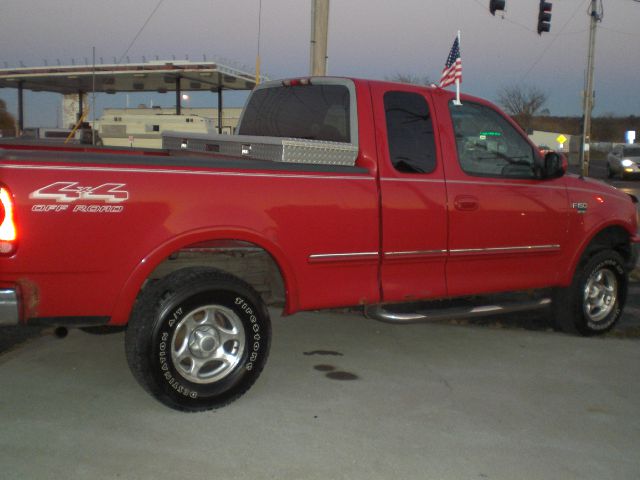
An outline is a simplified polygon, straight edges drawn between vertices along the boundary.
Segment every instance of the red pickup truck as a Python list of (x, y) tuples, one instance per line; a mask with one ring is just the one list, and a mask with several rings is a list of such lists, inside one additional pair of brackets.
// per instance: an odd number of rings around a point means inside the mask
[(369, 317), (396, 323), (547, 307), (561, 329), (590, 336), (612, 329), (626, 301), (628, 274), (638, 256), (637, 199), (597, 181), (566, 174), (566, 164), (553, 152), (543, 158), (524, 133), (493, 104), (465, 95), (460, 105), (446, 90), (383, 82), (334, 78), (307, 78), (262, 84), (250, 96), (235, 136), (166, 134), (163, 150), (140, 152), (12, 144), (0, 145), (0, 324), (35, 324), (76, 326), (92, 331), (124, 325), (127, 360), (137, 381), (156, 398), (172, 408), (191, 411), (220, 407), (239, 397), (255, 382), (267, 359), (271, 333), (268, 306), (282, 306), (284, 313), (359, 305)]

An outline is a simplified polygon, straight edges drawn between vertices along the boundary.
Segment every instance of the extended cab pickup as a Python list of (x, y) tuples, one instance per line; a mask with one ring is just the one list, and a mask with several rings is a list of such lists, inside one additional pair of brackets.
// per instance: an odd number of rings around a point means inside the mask
[(602, 183), (566, 174), (566, 164), (554, 152), (543, 157), (522, 131), (492, 104), (466, 95), (458, 105), (451, 93), (441, 89), (372, 81), (331, 78), (312, 78), (264, 83), (249, 96), (236, 136), (167, 134), (161, 151), (141, 152), (20, 145), (0, 145), (0, 324), (35, 324), (77, 326), (91, 331), (126, 326), (126, 355), (133, 375), (148, 392), (171, 408), (193, 411), (219, 407), (239, 397), (255, 382), (267, 359), (271, 333), (268, 306), (281, 305), (286, 315), (302, 310), (361, 306), (368, 317), (400, 323), (530, 308), (548, 308), (561, 330), (589, 335), (611, 330), (624, 307), (629, 271), (637, 260), (637, 199)]

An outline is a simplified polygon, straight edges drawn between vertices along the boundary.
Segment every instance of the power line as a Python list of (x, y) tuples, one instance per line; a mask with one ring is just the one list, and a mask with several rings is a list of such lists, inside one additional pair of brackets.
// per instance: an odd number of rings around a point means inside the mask
[[(521, 23), (511, 19), (505, 16), (504, 11), (501, 15), (501, 19), (506, 22), (517, 26), (529, 32), (536, 33), (536, 30), (529, 27)], [(579, 31), (565, 32), (560, 32), (554, 35), (556, 36), (569, 35), (581, 33), (588, 31), (588, 29), (583, 29)], [(478, 0), (474, 0), (476, 4), (478, 4), (480, 8), (488, 12), (489, 10), (485, 5)], [(640, 0), (631, 0), (634, 1), (640, 2)], [(574, 13), (571, 18), (576, 15), (574, 11)]]
[(486, 5), (482, 3), (478, 0), (474, 0), (483, 10), (488, 11), (489, 11), (489, 9)]
[(156, 6), (144, 23), (135, 36), (125, 51), (121, 56), (117, 63), (120, 63), (129, 51), (140, 35), (151, 19), (156, 12), (164, 1), (165, 0), (160, 0)]
[(523, 28), (523, 29), (533, 33), (536, 33), (536, 31), (520, 23), (505, 17), (503, 17), (503, 20), (507, 22), (520, 27)]
[[(638, 33), (622, 32), (624, 31), (617, 30), (600, 25), (599, 28), (605, 30), (615, 33), (634, 37), (640, 37), (640, 34)], [(640, 0), (631, 0), (638, 3), (640, 3)]]
[(558, 34), (554, 35), (551, 41), (541, 53), (536, 60), (530, 67), (522, 76), (519, 83), (522, 83), (531, 72), (538, 64), (560, 35), (562, 34), (564, 30), (578, 12), (581, 7), (590, 0), (586, 0), (581, 3), (578, 6), (573, 12), (568, 19), (561, 28)]

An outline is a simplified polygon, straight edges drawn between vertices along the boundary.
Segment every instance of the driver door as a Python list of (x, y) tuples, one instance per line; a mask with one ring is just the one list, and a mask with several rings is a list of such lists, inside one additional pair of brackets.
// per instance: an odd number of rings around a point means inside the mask
[(565, 243), (569, 217), (567, 196), (564, 179), (538, 179), (535, 170), (535, 161), (539, 154), (534, 147), (509, 120), (489, 105), (467, 101), (460, 106), (450, 103), (449, 109), (455, 140), (455, 158), (449, 158), (446, 171), (447, 183), (449, 230), (449, 257), (446, 270), (448, 293), (454, 295), (520, 290), (552, 285), (558, 274), (556, 265)]

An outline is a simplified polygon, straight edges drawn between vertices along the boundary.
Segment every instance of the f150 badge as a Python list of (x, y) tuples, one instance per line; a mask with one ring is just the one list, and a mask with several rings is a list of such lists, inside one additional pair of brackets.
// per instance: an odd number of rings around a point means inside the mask
[[(37, 204), (32, 206), (32, 212), (59, 212), (68, 211), (88, 213), (121, 213), (125, 206), (115, 205), (129, 200), (129, 192), (125, 190), (126, 184), (118, 183), (107, 183), (97, 186), (82, 186), (77, 182), (56, 182), (29, 193), (29, 198), (37, 200), (54, 200), (56, 204)], [(98, 205), (94, 203), (102, 203), (107, 205)], [(73, 209), (69, 208), (73, 203)], [(88, 205), (87, 201), (93, 203)]]
[(572, 208), (574, 208), (578, 213), (583, 214), (587, 212), (588, 208), (588, 203), (584, 202), (576, 202), (572, 203)]

